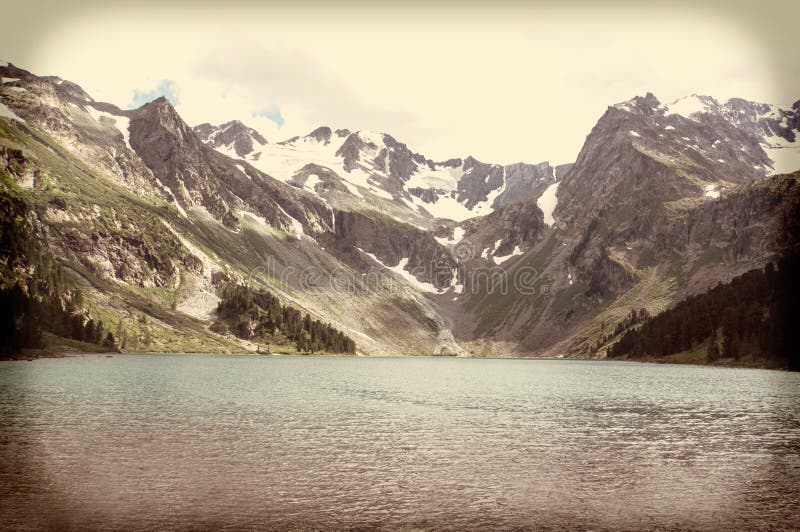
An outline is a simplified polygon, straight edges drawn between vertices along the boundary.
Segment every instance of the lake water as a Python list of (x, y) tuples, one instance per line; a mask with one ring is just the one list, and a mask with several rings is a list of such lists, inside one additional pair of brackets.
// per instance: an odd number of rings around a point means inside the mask
[(794, 528), (800, 511), (800, 373), (611, 362), (434, 358), (362, 358), (120, 355), (109, 358), (95, 356), (0, 363), (0, 528), (110, 529), (305, 528), (465, 529), (486, 528)]

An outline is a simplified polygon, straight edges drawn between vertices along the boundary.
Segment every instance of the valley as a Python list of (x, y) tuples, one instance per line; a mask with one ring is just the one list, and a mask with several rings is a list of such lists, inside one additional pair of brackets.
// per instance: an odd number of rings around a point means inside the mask
[[(321, 326), (331, 327), (355, 344), (354, 352), (365, 355), (558, 356), (603, 359), (621, 335), (608, 336), (634, 309), (654, 316), (685, 299), (798, 251), (798, 207), (800, 103), (782, 106), (693, 95), (665, 105), (650, 93), (607, 107), (573, 161), (506, 164), (483, 163), (466, 154), (435, 162), (388, 134), (321, 126), (304, 136), (272, 140), (239, 121), (188, 126), (167, 98), (160, 97), (132, 110), (97, 101), (74, 82), (0, 65), (0, 170), (4, 196), (17, 199), (3, 219), (3, 241), (36, 243), (6, 248), (3, 287), (45, 285), (40, 291), (30, 289), (34, 298), (54, 298), (63, 312), (113, 328), (115, 349), (133, 352), (252, 352), (260, 348), (252, 331), (235, 335), (236, 322), (221, 325), (222, 279), (265, 293)], [(323, 350), (308, 326), (309, 340), (293, 340), (299, 353)], [(56, 330), (44, 334), (44, 350), (64, 344)], [(252, 307), (252, 327), (261, 327), (264, 307)], [(47, 281), (52, 270), (66, 280), (57, 286)], [(81, 305), (71, 303), (74, 289), (81, 290)]]

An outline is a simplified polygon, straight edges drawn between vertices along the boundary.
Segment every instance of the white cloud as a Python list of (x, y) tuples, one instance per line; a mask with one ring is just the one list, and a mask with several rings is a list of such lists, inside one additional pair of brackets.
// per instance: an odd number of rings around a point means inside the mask
[[(79, 83), (95, 98), (125, 107), (136, 89), (146, 91), (165, 79), (174, 80), (180, 90), (179, 112), (191, 124), (239, 119), (257, 128), (271, 141), (306, 133), (319, 125), (385, 131), (436, 160), (469, 154), (491, 162), (541, 161), (546, 159), (559, 163), (573, 160), (591, 128), (607, 106), (651, 90), (664, 102), (695, 92), (722, 98), (736, 96), (779, 103), (789, 99), (777, 79), (775, 57), (765, 57), (765, 47), (731, 20), (686, 10), (657, 11), (644, 9), (628, 14), (618, 9), (527, 10), (523, 8), (481, 12), (343, 10), (339, 12), (258, 8), (234, 9), (226, 6), (225, 10), (141, 12), (139, 8), (97, 9), (66, 19), (34, 48), (2, 36), (0, 46), (16, 55), (7, 58), (39, 74), (56, 74)], [(286, 123), (280, 130), (274, 122), (254, 113), (271, 106), (278, 107)]]

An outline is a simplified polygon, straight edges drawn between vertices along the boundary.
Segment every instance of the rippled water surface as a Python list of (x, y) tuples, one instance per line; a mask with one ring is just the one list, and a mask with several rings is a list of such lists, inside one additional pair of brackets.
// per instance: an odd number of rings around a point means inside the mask
[(604, 362), (430, 358), (354, 358), (120, 355), (109, 358), (95, 356), (0, 363), (0, 528), (147, 529), (263, 528), (282, 529), (377, 527), (392, 529), (421, 528), (793, 528), (800, 510), (800, 375), (786, 372)]

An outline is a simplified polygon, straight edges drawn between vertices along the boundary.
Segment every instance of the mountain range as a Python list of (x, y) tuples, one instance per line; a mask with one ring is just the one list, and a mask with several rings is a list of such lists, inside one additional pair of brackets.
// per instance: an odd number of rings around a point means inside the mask
[(305, 136), (275, 141), (239, 121), (189, 126), (163, 96), (130, 111), (96, 101), (77, 84), (54, 76), (38, 76), (11, 64), (0, 64), (0, 169), (7, 187), (31, 206), (24, 218), (25, 232), (43, 248), (22, 267), (3, 272), (6, 279), (30, 277), (32, 269), (58, 266), (82, 292), (86, 316), (117, 324), (138, 351), (253, 351), (257, 344), (218, 327), (221, 279), (249, 284), (348, 334), (362, 354), (430, 354), (604, 357), (614, 339), (607, 335), (635, 309), (645, 308), (650, 316), (778, 257), (798, 246), (792, 229), (800, 196), (800, 101), (782, 106), (693, 95), (665, 105), (650, 93), (608, 107), (588, 135), (574, 162), (501, 165), (481, 162), (469, 156), (433, 161), (386, 133), (319, 127)]

